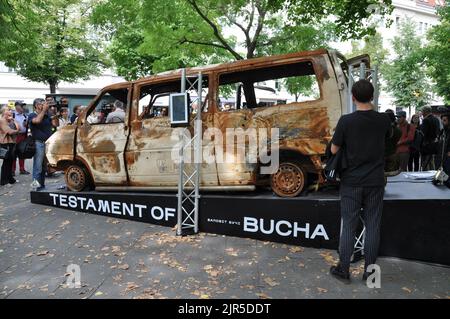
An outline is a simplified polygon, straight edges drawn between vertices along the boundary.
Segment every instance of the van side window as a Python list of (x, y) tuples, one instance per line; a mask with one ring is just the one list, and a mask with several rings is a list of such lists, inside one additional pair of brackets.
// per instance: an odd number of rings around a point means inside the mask
[[(139, 119), (145, 119), (163, 117), (169, 117), (169, 100), (170, 94), (176, 93), (180, 93), (181, 89), (180, 80), (172, 81), (153, 84), (145, 85), (140, 88), (140, 97), (138, 109)], [(192, 88), (190, 84), (186, 82), (186, 91), (190, 99), (193, 113), (195, 113), (198, 108), (198, 99), (196, 91)], [(208, 78), (204, 74), (202, 86), (203, 87), (202, 98), (202, 112), (207, 112), (208, 108)]]
[(299, 63), (277, 66), (273, 66), (264, 68), (241, 71), (231, 73), (221, 74), (219, 78), (219, 99), (218, 103), (220, 111), (226, 112), (240, 109), (264, 107), (309, 101), (320, 99), (320, 91), (316, 75), (311, 61), (297, 62)]
[(87, 115), (87, 120), (89, 124), (104, 124), (123, 123), (125, 120), (125, 116), (127, 112), (128, 106), (127, 102), (128, 98), (128, 88), (124, 88), (116, 90), (109, 91), (104, 93), (101, 98), (97, 102), (89, 111)]

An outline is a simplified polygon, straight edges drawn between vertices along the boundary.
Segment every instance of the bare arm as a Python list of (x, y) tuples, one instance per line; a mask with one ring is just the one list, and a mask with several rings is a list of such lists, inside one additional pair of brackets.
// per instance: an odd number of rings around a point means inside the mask
[(338, 146), (334, 144), (332, 144), (331, 147), (331, 152), (334, 156), (340, 149), (340, 146)]
[(40, 124), (42, 121), (44, 117), (47, 112), (48, 108), (48, 105), (45, 103), (42, 110), (37, 116), (32, 119), (32, 123), (35, 124)]
[(9, 127), (8, 123), (4, 120), (0, 120), (0, 130), (4, 132), (7, 135), (14, 135), (18, 133), (20, 131), (17, 129), (15, 130)]

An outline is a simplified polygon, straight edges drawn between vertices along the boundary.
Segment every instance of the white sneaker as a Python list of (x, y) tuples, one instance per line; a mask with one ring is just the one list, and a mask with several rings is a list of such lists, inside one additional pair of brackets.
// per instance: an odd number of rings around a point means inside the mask
[(32, 187), (30, 188), (36, 189), (41, 187), (40, 183), (35, 179), (34, 179), (30, 186)]

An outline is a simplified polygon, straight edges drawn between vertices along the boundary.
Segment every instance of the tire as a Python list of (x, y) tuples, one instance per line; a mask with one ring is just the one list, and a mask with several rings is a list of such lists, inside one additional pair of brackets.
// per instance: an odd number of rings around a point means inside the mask
[(87, 172), (85, 168), (81, 166), (76, 164), (71, 164), (65, 171), (65, 179), (66, 185), (69, 190), (74, 192), (78, 192), (82, 191), (88, 187), (89, 185), (89, 180), (90, 180)]
[(285, 197), (289, 198), (296, 197), (305, 189), (307, 182), (307, 176), (304, 170), (298, 162), (290, 160), (286, 160), (281, 162), (278, 169), (276, 173), (271, 176), (271, 188), (275, 194), (281, 197)]

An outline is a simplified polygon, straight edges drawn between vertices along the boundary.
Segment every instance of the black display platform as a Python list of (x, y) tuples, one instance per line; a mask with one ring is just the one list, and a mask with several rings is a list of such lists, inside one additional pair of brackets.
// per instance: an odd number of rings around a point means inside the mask
[[(338, 245), (340, 227), (339, 196), (337, 190), (327, 190), (292, 199), (287, 199), (276, 197), (270, 193), (249, 193), (203, 194), (200, 201), (199, 230), (205, 232), (277, 242), (308, 247), (336, 249)], [(450, 189), (437, 187), (428, 182), (407, 181), (397, 178), (388, 182), (385, 196), (381, 232), (380, 255), (403, 258), (450, 265)], [(176, 215), (177, 199), (174, 193), (127, 193), (93, 192), (72, 193), (63, 189), (56, 189), (30, 193), (32, 203), (95, 214), (132, 220), (172, 227), (176, 224)]]

